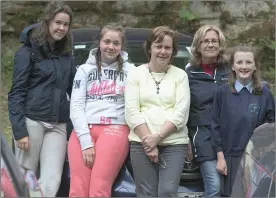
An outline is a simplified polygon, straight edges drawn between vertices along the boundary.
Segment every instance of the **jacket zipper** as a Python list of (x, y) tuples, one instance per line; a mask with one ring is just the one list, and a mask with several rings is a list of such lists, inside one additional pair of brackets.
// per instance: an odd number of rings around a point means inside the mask
[[(207, 76), (213, 77), (209, 74), (204, 72), (195, 72), (191, 71), (190, 73), (197, 74), (199, 73), (209, 75)], [(213, 78), (215, 81), (217, 69), (217, 67), (214, 72), (214, 76)], [(216, 84), (216, 81), (215, 82)]]
[(207, 76), (213, 77), (207, 73), (203, 72), (195, 72), (191, 71), (190, 73), (197, 74), (199, 73), (209, 75)]
[(216, 78), (217, 67), (214, 72), (214, 77), (213, 77), (215, 84), (217, 81), (215, 80)]
[(193, 142), (195, 150), (195, 157), (197, 157), (196, 150), (195, 139), (198, 132), (198, 127), (197, 125), (197, 129), (195, 134), (193, 138)]

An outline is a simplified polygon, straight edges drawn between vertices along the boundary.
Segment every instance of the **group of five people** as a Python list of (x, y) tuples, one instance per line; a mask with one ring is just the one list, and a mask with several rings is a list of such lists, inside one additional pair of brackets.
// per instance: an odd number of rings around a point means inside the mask
[(188, 144), (191, 142), (194, 157), (199, 165), (204, 184), (204, 196), (230, 196), (233, 182), (241, 156), (255, 128), (266, 122), (275, 122), (275, 101), (270, 91), (258, 78), (259, 65), (253, 49), (250, 45), (239, 45), (230, 55), (230, 60), (227, 60), (225, 51), (226, 45), (224, 35), (220, 29), (212, 25), (203, 25), (195, 34), (191, 48), (192, 58), (186, 70), (179, 69), (185, 65), (172, 65), (173, 58), (177, 55), (178, 47), (176, 32), (165, 25), (154, 28), (143, 46), (149, 62), (136, 67), (128, 61), (128, 54), (124, 50), (125, 37), (123, 28), (112, 24), (104, 26), (100, 32), (97, 48), (91, 50), (86, 61), (76, 69), (72, 57), (72, 44), (70, 31), (72, 24), (72, 10), (62, 2), (51, 2), (45, 10), (44, 20), (38, 25), (26, 28), (21, 34), (21, 41), (25, 44), (16, 52), (12, 85), (9, 95), (9, 114), (16, 146), (16, 157), (21, 166), (36, 172), (40, 163), (40, 177), (39, 182), (44, 196), (56, 196), (59, 187), (67, 147), (66, 130), (66, 123), (71, 120), (74, 127), (68, 143), (68, 156), (70, 167), (70, 197), (94, 197), (111, 196), (111, 188), (129, 152), (133, 169), (137, 196), (150, 196), (159, 197), (176, 195), (188, 150)]

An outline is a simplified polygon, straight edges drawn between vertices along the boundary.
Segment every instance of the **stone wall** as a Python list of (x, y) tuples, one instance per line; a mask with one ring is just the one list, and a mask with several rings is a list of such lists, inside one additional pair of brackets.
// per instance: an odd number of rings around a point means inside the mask
[[(74, 28), (89, 27), (97, 27), (109, 22), (117, 22), (124, 26), (133, 27), (153, 27), (158, 25), (165, 24), (181, 31), (187, 31), (193, 33), (200, 25), (207, 24), (214, 24), (220, 26), (225, 32), (226, 36), (234, 38), (242, 32), (251, 28), (252, 26), (264, 23), (266, 16), (274, 12), (275, 7), (272, 6), (272, 2), (266, 1), (253, 0), (249, 1), (219, 1), (210, 2), (190, 1), (188, 8), (198, 19), (190, 22), (188, 26), (178, 15), (179, 11), (182, 6), (182, 2), (172, 1), (163, 2), (161, 1), (101, 1), (68, 1), (68, 3), (74, 11)], [(1, 32), (4, 37), (8, 35), (18, 35), (25, 26), (31, 23), (37, 22), (44, 7), (47, 2), (23, 1), (1, 1)], [(195, 26), (192, 29), (190, 26)]]
[(248, 1), (234, 0), (236, 1), (212, 2), (208, 3), (200, 2), (196, 1), (191, 4), (191, 10), (200, 17), (201, 24), (212, 24), (217, 25), (223, 29), (226, 35), (231, 38), (235, 38), (241, 33), (250, 29), (254, 26), (258, 25), (262, 25), (267, 20), (267, 16), (271, 15), (275, 17), (275, 5), (272, 4), (272, 1), (266, 1), (256, 0)]

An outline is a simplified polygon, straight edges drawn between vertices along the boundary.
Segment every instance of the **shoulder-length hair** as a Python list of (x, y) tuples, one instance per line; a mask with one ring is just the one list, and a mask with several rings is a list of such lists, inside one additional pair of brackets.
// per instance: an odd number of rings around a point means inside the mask
[[(257, 50), (252, 47), (251, 45), (245, 44), (241, 44), (236, 46), (230, 50), (230, 63), (232, 68), (233, 65), (235, 60), (234, 59), (235, 53), (240, 52), (250, 52), (253, 54), (254, 58), (255, 65), (256, 69), (253, 73), (252, 80), (253, 88), (252, 93), (256, 95), (261, 95), (262, 93), (262, 89), (263, 85), (261, 83), (260, 77), (259, 73), (260, 65), (257, 59), (258, 55), (257, 54)], [(235, 82), (237, 78), (236, 75), (236, 74), (231, 68), (231, 73), (230, 71), (229, 74), (228, 83), (230, 88), (233, 93), (237, 93), (236, 89), (235, 88)]]
[(45, 44), (49, 35), (49, 25), (50, 23), (55, 17), (58, 13), (64, 13), (68, 14), (70, 18), (69, 29), (66, 35), (61, 40), (56, 42), (56, 47), (58, 47), (60, 52), (70, 52), (72, 49), (72, 39), (70, 30), (72, 25), (73, 13), (70, 7), (63, 2), (59, 1), (54, 1), (49, 3), (45, 9), (43, 17), (41, 23), (32, 31), (31, 36), (31, 40), (35, 42), (38, 46), (41, 46)]
[(217, 59), (217, 63), (219, 64), (223, 64), (227, 63), (227, 60), (225, 56), (225, 51), (226, 45), (225, 38), (221, 30), (217, 27), (213, 25), (205, 25), (201, 27), (200, 27), (195, 34), (194, 37), (191, 48), (192, 57), (191, 60), (191, 65), (196, 66), (200, 65), (202, 61), (201, 54), (199, 50), (200, 45), (203, 38), (208, 31), (212, 30), (216, 32), (218, 36), (219, 40), (219, 53)]

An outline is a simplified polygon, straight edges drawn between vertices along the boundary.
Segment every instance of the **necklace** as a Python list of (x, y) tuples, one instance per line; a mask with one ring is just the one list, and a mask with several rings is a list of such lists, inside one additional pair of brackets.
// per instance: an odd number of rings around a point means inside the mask
[(167, 72), (167, 69), (165, 72), (163, 77), (158, 81), (155, 79), (152, 73), (152, 72), (148, 66), (149, 73), (151, 74), (152, 78), (155, 82), (156, 86), (156, 91), (157, 89), (156, 93), (159, 94), (160, 87), (159, 86), (161, 82), (164, 78)]

